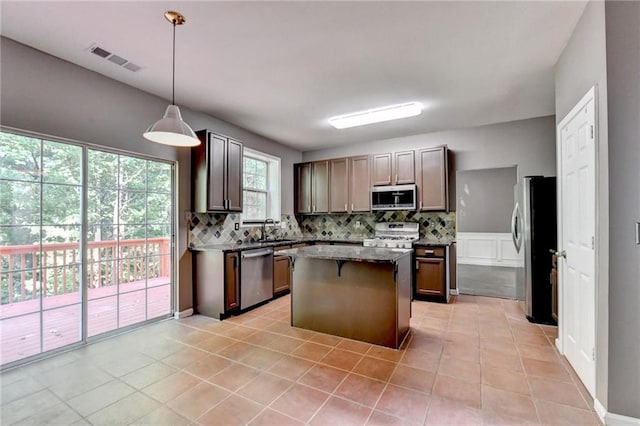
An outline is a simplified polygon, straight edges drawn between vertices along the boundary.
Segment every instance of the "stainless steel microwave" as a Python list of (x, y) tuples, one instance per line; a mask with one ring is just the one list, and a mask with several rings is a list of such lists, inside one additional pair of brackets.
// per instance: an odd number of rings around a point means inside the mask
[(373, 211), (380, 210), (416, 210), (416, 185), (396, 185), (394, 186), (382, 186), (372, 187), (371, 192), (371, 207)]

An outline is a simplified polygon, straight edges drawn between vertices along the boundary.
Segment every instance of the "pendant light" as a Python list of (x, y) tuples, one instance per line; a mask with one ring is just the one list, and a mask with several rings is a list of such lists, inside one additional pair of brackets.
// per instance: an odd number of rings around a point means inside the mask
[(165, 112), (164, 117), (152, 125), (144, 132), (143, 136), (150, 141), (161, 144), (179, 147), (191, 147), (199, 145), (200, 141), (196, 136), (194, 132), (188, 124), (183, 121), (179, 108), (175, 104), (175, 37), (176, 25), (182, 25), (186, 22), (184, 16), (175, 11), (166, 11), (165, 18), (173, 25), (173, 53), (172, 92), (172, 103), (167, 108)]

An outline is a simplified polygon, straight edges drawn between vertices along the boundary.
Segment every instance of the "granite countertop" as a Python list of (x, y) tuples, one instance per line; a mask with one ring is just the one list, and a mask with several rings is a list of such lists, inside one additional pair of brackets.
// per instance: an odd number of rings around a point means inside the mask
[(230, 242), (226, 243), (210, 244), (195, 246), (188, 248), (192, 251), (237, 251), (261, 248), (270, 247), (277, 247), (300, 243), (321, 243), (325, 242), (330, 243), (345, 243), (362, 244), (364, 238), (327, 238), (305, 237), (297, 238), (279, 240), (273, 240), (246, 242)]
[(441, 240), (430, 238), (421, 238), (413, 243), (415, 247), (416, 246), (449, 246), (454, 243), (456, 242), (455, 238), (447, 239), (439, 239)]
[[(312, 237), (300, 237), (291, 239), (279, 240), (274, 240), (246, 242), (233, 242), (203, 245), (190, 247), (190, 251), (226, 251), (224, 252), (247, 250), (268, 247), (278, 247), (300, 243), (341, 243), (362, 244), (364, 237), (338, 238), (334, 238), (328, 237), (324, 238)], [(455, 239), (447, 239), (439, 240), (431, 238), (423, 238), (413, 242), (414, 246), (448, 246), (455, 242)]]
[(356, 246), (342, 246), (320, 245), (316, 245), (307, 247), (283, 250), (278, 253), (281, 255), (288, 255), (292, 257), (326, 259), (362, 262), (385, 263), (392, 263), (404, 256), (411, 253), (412, 249), (399, 249), (379, 248)]

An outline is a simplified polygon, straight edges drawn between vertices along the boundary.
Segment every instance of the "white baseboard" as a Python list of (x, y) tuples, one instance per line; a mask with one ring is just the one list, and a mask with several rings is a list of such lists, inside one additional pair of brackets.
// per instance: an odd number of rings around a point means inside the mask
[(190, 308), (183, 311), (174, 313), (174, 318), (177, 319), (182, 319), (193, 315), (195, 313), (194, 312), (193, 308)]
[(451, 289), (450, 291), (450, 295), (459, 295), (459, 293), (458, 289)]
[(601, 404), (599, 400), (595, 399), (594, 402), (594, 408), (598, 416), (603, 423), (608, 426), (636, 426), (640, 425), (640, 419), (632, 417), (607, 412), (607, 409)]
[(457, 264), (464, 264), (486, 266), (519, 267), (524, 263), (523, 250), (517, 254), (513, 243), (511, 234), (507, 233), (487, 233), (465, 232), (459, 232), (456, 234), (457, 250)]
[(602, 423), (606, 424), (605, 421), (606, 416), (607, 412), (603, 405), (602, 405), (598, 399), (594, 399), (594, 407), (595, 411)]

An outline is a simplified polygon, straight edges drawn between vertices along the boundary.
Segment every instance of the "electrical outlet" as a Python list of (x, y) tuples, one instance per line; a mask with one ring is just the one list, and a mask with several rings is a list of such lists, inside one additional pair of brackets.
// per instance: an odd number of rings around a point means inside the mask
[(361, 224), (361, 223), (358, 219), (355, 223), (355, 228), (357, 228), (355, 229), (360, 228)]
[(281, 229), (286, 229), (287, 227), (287, 223), (283, 221), (280, 224)]
[(239, 230), (240, 226), (240, 224), (239, 223), (235, 223), (234, 225), (234, 229), (237, 231)]

